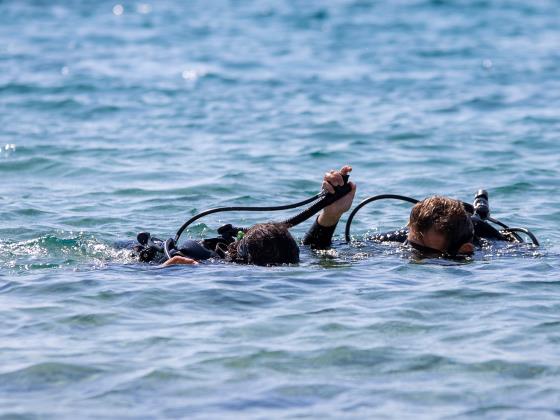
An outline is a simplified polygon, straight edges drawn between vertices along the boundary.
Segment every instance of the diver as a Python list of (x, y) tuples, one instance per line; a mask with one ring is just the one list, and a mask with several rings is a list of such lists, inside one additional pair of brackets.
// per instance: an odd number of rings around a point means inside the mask
[(193, 240), (186, 240), (179, 249), (180, 255), (175, 255), (165, 261), (160, 265), (165, 266), (184, 264), (185, 265), (198, 264), (198, 261), (213, 258), (223, 259), (227, 261), (243, 264), (265, 265), (295, 264), (299, 262), (299, 246), (284, 223), (261, 223), (253, 226), (235, 238), (227, 234), (226, 229), (238, 231), (230, 225), (220, 228), (221, 237), (206, 239), (200, 243)]
[(442, 255), (452, 257), (459, 255), (471, 255), (475, 248), (475, 237), (474, 226), (470, 216), (460, 201), (446, 197), (438, 196), (431, 196), (415, 204), (411, 211), (408, 223), (406, 228), (387, 234), (375, 235), (369, 239), (380, 242), (389, 241), (400, 242), (411, 247), (419, 254), (425, 257)]
[[(326, 181), (323, 182), (323, 190), (315, 196), (295, 204), (272, 207), (226, 207), (207, 210), (191, 218), (180, 227), (175, 237), (163, 240), (151, 236), (150, 232), (142, 232), (137, 235), (137, 241), (133, 246), (133, 257), (140, 261), (165, 266), (182, 264), (187, 265), (197, 264), (201, 261), (212, 259), (220, 259), (230, 262), (266, 266), (271, 265), (294, 264), (299, 262), (299, 246), (289, 231), (290, 228), (304, 221), (323, 209), (322, 221), (327, 215), (342, 214), (350, 208), (356, 189), (356, 185), (347, 180), (351, 167), (344, 167), (341, 172), (345, 177), (334, 187)], [(248, 228), (233, 227), (230, 223), (218, 228), (218, 237), (197, 241), (189, 239), (178, 245), (181, 233), (193, 222), (204, 216), (222, 211), (275, 211), (299, 207), (314, 202), (316, 202), (295, 216), (283, 222), (260, 223)]]
[[(395, 231), (371, 236), (367, 239), (377, 242), (398, 242), (411, 248), (417, 257), (436, 257), (459, 258), (473, 254), (476, 247), (480, 247), (490, 241), (501, 241), (519, 243), (524, 242), (517, 232), (524, 233), (530, 237), (535, 245), (539, 245), (537, 240), (529, 230), (522, 228), (511, 228), (497, 220), (490, 217), (488, 194), (485, 190), (479, 190), (472, 205), (447, 197), (433, 196), (420, 201), (407, 197), (389, 194), (372, 197), (365, 200), (352, 211), (346, 226), (346, 241), (350, 242), (350, 226), (355, 213), (366, 204), (381, 199), (398, 199), (414, 203), (407, 226)], [(313, 225), (303, 238), (303, 243), (315, 249), (328, 249), (331, 245), (334, 232), (342, 214), (350, 208), (352, 198), (348, 195), (321, 212)], [(324, 188), (328, 190), (335, 188), (343, 182), (343, 176), (347, 173), (348, 167), (344, 167), (339, 171), (329, 171), (324, 178)], [(499, 231), (487, 222), (488, 220), (505, 228)]]

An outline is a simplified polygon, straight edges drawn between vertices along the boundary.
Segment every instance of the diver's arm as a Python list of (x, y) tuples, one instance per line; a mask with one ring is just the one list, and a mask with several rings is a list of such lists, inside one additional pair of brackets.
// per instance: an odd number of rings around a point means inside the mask
[(174, 256), (163, 263), (161, 266), (164, 267), (172, 265), (195, 265), (199, 263), (196, 260), (189, 258), (181, 256)]
[(408, 236), (408, 228), (405, 227), (400, 229), (392, 231), (381, 233), (374, 234), (367, 237), (367, 240), (378, 242), (393, 242), (406, 243)]
[[(310, 229), (303, 238), (303, 244), (308, 245), (315, 249), (326, 249), (330, 247), (332, 242), (332, 238), (338, 222), (343, 213), (347, 211), (351, 206), (356, 190), (356, 185), (350, 181), (352, 190), (347, 194), (332, 204), (323, 209)], [(345, 184), (342, 175), (346, 175), (352, 171), (351, 166), (345, 166), (339, 171), (331, 171), (325, 174), (322, 185), (323, 189), (334, 194), (334, 186), (341, 186)]]
[(311, 246), (311, 248), (316, 249), (327, 249), (331, 247), (332, 241), (332, 237), (335, 231), (337, 225), (336, 221), (333, 226), (323, 226), (319, 221), (319, 216), (314, 223), (305, 235), (303, 239), (303, 244)]

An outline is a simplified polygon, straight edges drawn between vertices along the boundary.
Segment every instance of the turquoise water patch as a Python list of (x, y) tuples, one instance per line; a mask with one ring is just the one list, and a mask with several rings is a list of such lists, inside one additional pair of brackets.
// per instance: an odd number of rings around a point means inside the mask
[[(270, 1), (47, 2), (27, 0), (0, 3), (0, 417), (43, 418), (224, 418), (340, 418), (557, 417), (559, 388), (558, 325), (560, 206), (557, 198), (560, 178), (559, 11), (556, 2), (407, 0), (388, 2), (337, 0), (328, 2)], [(413, 260), (401, 247), (364, 243), (366, 235), (405, 225), (409, 210), (408, 204), (381, 202), (363, 209), (352, 224), (353, 244), (342, 244), (344, 216), (332, 251), (317, 253), (303, 248), (298, 266), (265, 268), (220, 263), (164, 269), (135, 263), (122, 243), (145, 229), (162, 238), (170, 237), (188, 217), (210, 207), (233, 205), (279, 205), (301, 200), (318, 192), (324, 172), (351, 163), (358, 188), (355, 204), (373, 194), (394, 193), (420, 198), (437, 193), (471, 201), (478, 188), (488, 189), (493, 215), (512, 226), (528, 226), (543, 245), (485, 247), (467, 261)], [(272, 214), (219, 213), (192, 224), (184, 237), (203, 238), (227, 222), (242, 226), (293, 215), (289, 212)], [(309, 222), (292, 230), (301, 239)]]

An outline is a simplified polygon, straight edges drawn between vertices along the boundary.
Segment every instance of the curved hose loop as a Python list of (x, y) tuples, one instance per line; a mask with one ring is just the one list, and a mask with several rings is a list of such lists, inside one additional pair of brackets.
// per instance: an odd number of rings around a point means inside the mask
[[(487, 217), (487, 220), (497, 225), (498, 225), (504, 229), (504, 231), (509, 231), (510, 227), (504, 223), (492, 217)], [(515, 230), (510, 232), (515, 239), (520, 242), (524, 242), (523, 238), (522, 238), (517, 234)]]
[(242, 211), (278, 211), (291, 209), (303, 206), (323, 197), (326, 193), (322, 192), (302, 201), (291, 204), (279, 206), (265, 206), (261, 207), (239, 206), (223, 207), (210, 209), (202, 212), (192, 217), (181, 226), (174, 237), (175, 243), (178, 243), (180, 236), (188, 226), (197, 220), (205, 216), (212, 214), (221, 212)]
[(169, 251), (170, 246), (174, 245), (175, 243), (173, 239), (171, 237), (164, 242), (164, 252), (167, 259), (171, 259), (172, 257), (170, 254), (170, 249)]
[[(520, 232), (526, 234), (532, 241), (535, 246), (540, 246), (540, 245), (536, 237), (529, 229), (516, 227), (512, 227), (512, 228), (508, 227), (503, 230), (504, 232), (511, 233), (517, 237), (519, 238), (519, 237), (516, 233), (516, 232)], [(523, 242), (523, 240), (520, 241)]]
[(362, 201), (350, 214), (345, 227), (345, 239), (348, 244), (351, 241), (350, 230), (353, 219), (356, 214), (361, 208), (370, 203), (376, 201), (384, 199), (394, 199), (403, 201), (415, 204), (419, 202), (419, 200), (410, 197), (394, 194), (383, 194), (370, 197)]
[(509, 229), (509, 226), (508, 226), (504, 223), (496, 219), (491, 217), (487, 217), (486, 219), (495, 224), (496, 224), (505, 229)]
[(309, 198), (296, 203), (278, 206), (263, 206), (259, 207), (241, 206), (224, 207), (211, 209), (202, 212), (192, 217), (181, 226), (177, 232), (174, 239), (175, 244), (177, 244), (181, 235), (187, 227), (195, 221), (205, 216), (220, 212), (243, 211), (278, 211), (292, 209), (300, 207), (318, 200), (317, 202), (297, 215), (290, 218), (283, 222), (291, 227), (295, 226), (304, 221), (325, 207), (336, 201), (350, 192), (352, 188), (348, 181), (349, 175), (343, 175), (344, 185), (334, 187), (335, 191), (334, 194), (323, 191)]

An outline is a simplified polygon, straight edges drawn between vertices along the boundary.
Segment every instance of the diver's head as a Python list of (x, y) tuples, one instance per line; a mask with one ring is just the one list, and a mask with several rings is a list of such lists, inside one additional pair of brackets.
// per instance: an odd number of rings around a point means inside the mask
[(273, 223), (265, 223), (255, 225), (246, 232), (241, 240), (235, 242), (229, 245), (228, 250), (227, 257), (230, 261), (264, 266), (286, 264), (299, 262), (299, 247), (285, 224)]
[(413, 208), (410, 215), (408, 241), (414, 247), (424, 250), (430, 250), (453, 256), (460, 254), (472, 254), (474, 247), (473, 242), (474, 228), (470, 217), (460, 201), (440, 196), (433, 196), (418, 202)]

